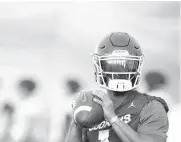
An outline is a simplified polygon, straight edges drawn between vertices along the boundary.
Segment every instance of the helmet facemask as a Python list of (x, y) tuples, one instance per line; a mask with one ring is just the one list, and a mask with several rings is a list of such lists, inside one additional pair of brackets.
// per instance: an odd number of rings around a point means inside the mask
[(139, 85), (140, 81), (140, 77), (141, 71), (142, 66), (143, 56), (139, 56), (125, 55), (127, 56), (113, 55), (101, 56), (97, 54), (93, 54), (93, 60), (96, 70), (95, 74), (96, 80), (99, 84), (105, 88), (110, 90), (122, 92), (131, 90), (135, 88)]

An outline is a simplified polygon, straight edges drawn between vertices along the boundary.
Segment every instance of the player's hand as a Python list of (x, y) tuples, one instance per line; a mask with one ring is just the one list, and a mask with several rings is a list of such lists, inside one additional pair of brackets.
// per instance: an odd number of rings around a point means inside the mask
[(92, 94), (98, 97), (98, 98), (95, 97), (93, 100), (97, 103), (101, 105), (103, 109), (104, 113), (105, 120), (109, 121), (110, 123), (111, 117), (112, 119), (115, 115), (116, 116), (112, 100), (109, 98), (107, 94), (100, 90), (96, 90), (91, 93), (94, 93)]

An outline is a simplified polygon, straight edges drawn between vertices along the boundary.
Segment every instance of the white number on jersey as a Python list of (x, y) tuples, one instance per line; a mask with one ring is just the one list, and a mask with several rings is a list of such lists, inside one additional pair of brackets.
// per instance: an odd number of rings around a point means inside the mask
[(100, 139), (100, 142), (109, 142), (108, 137), (109, 139), (109, 130), (110, 129), (106, 130), (99, 131), (98, 138), (99, 141)]

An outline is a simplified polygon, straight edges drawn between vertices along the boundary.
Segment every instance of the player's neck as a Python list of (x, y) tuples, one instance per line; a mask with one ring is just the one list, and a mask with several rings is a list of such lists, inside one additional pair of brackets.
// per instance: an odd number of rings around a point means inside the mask
[(107, 92), (110, 96), (117, 97), (121, 97), (125, 96), (126, 93), (127, 95), (127, 92), (118, 92), (110, 90), (107, 90)]
[[(127, 95), (126, 96), (127, 92), (117, 92), (109, 90), (107, 90), (107, 92), (110, 98), (114, 103), (114, 104), (120, 104), (125, 100)], [(117, 102), (118, 102), (119, 103), (117, 103)]]

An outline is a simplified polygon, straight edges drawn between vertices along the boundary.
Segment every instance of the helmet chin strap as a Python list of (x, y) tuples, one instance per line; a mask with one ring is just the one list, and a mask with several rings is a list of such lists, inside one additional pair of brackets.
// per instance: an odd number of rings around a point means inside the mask
[(133, 77), (129, 79), (131, 80), (136, 76), (141, 75), (139, 74), (141, 73), (137, 72), (132, 76)]

